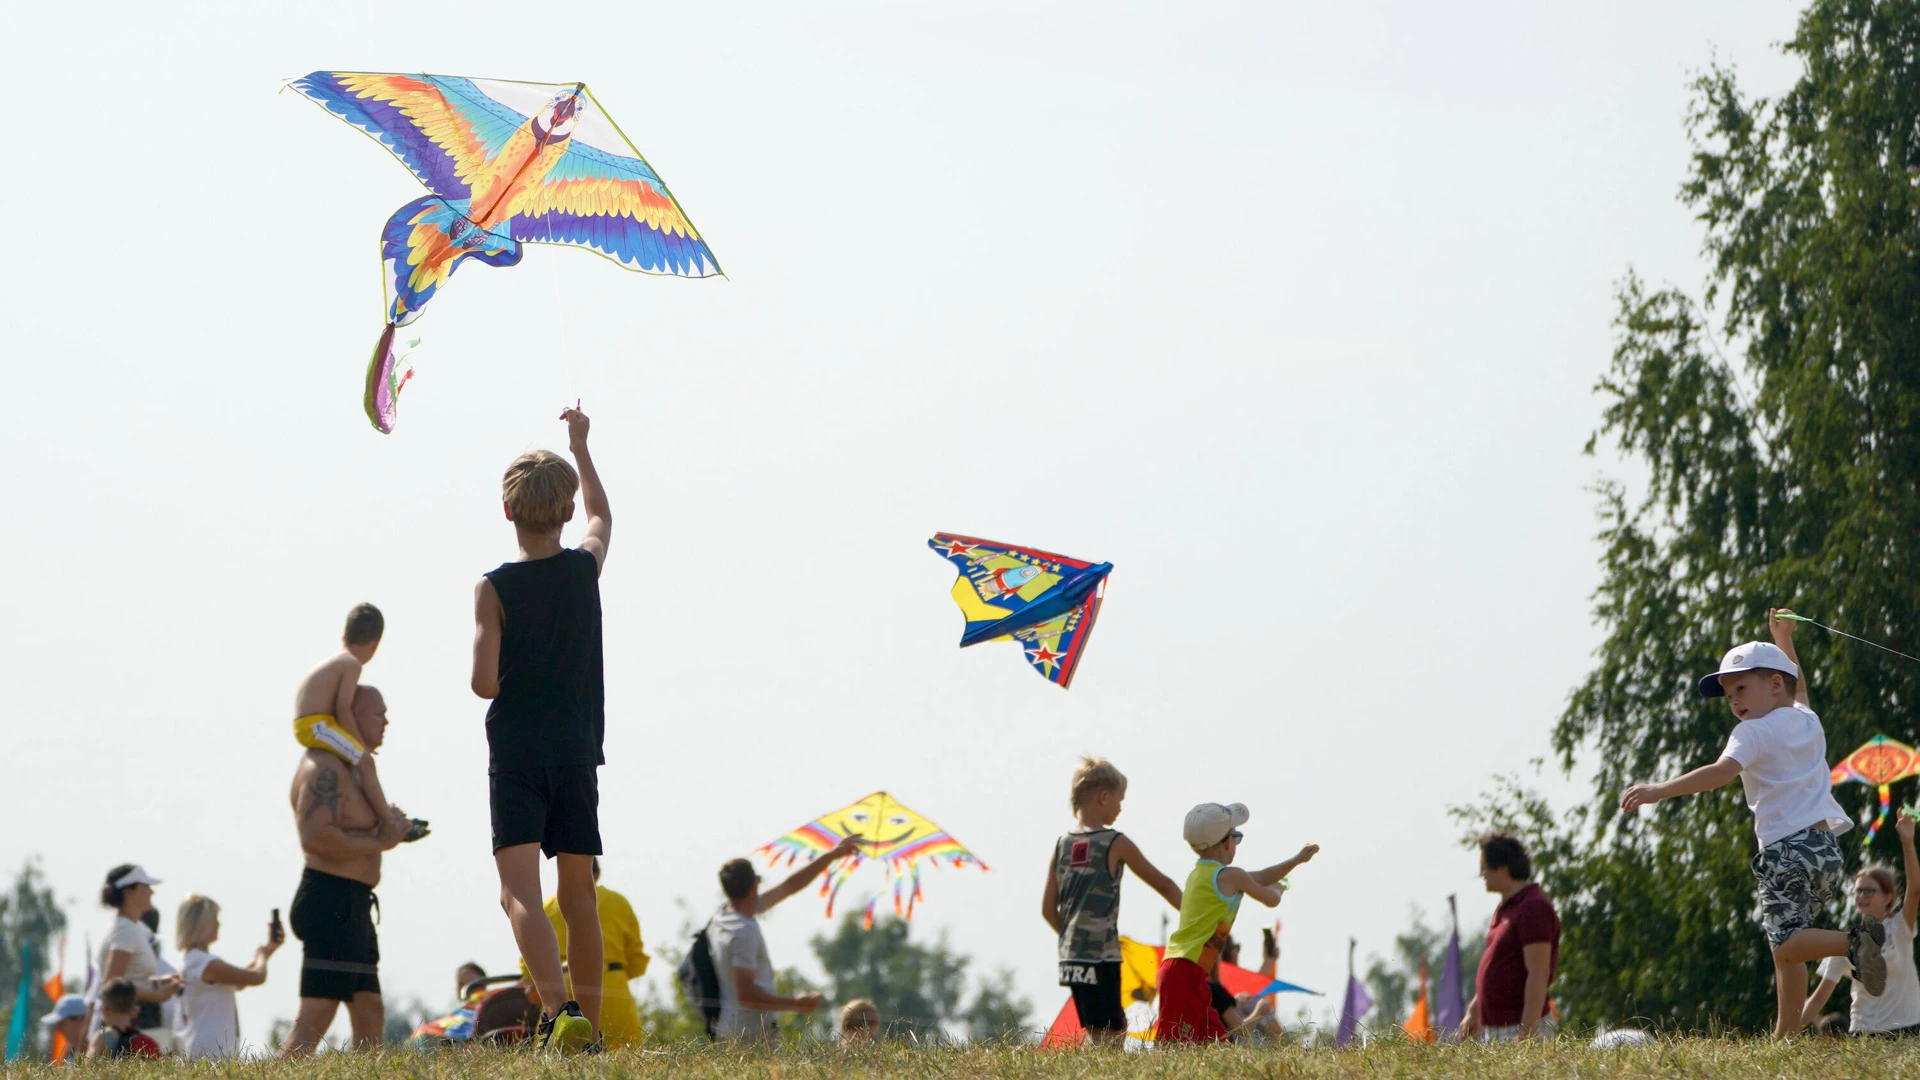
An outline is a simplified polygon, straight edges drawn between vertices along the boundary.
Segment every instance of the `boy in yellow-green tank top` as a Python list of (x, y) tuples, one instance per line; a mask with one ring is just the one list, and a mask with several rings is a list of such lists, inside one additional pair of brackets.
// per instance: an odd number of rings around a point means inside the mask
[(1228, 1035), (1213, 1002), (1208, 980), (1218, 961), (1243, 897), (1250, 896), (1269, 907), (1277, 906), (1284, 888), (1279, 882), (1320, 850), (1316, 844), (1305, 845), (1293, 858), (1254, 872), (1231, 865), (1250, 814), (1245, 805), (1208, 803), (1196, 806), (1187, 814), (1182, 833), (1200, 859), (1187, 879), (1182, 895), (1179, 926), (1169, 939), (1157, 979), (1160, 1006), (1155, 1028), (1156, 1043), (1219, 1041)]

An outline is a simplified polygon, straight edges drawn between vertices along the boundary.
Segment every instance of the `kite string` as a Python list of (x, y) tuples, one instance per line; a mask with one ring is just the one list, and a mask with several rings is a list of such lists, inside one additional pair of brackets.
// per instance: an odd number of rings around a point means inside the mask
[(580, 393), (566, 327), (567, 321), (564, 310), (564, 299), (558, 276), (557, 263), (549, 263), (549, 274), (554, 293), (555, 303), (554, 312), (561, 342), (566, 383), (566, 396), (574, 396), (578, 405)]
[(1777, 617), (1810, 624), (1832, 633), (1870, 646), (1920, 664), (1920, 658), (1871, 640), (1848, 633), (1806, 617), (1797, 615), (1778, 615)]

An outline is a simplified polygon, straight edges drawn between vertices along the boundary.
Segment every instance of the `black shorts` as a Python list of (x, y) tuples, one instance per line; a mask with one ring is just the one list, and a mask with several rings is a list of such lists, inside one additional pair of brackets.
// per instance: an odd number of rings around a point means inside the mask
[(599, 855), (603, 853), (597, 818), (597, 765), (530, 768), (489, 774), (489, 790), (493, 851), (522, 844), (539, 843), (544, 854), (550, 858), (558, 854)]
[(1126, 1032), (1128, 1024), (1124, 1004), (1121, 999), (1121, 961), (1082, 962), (1062, 960), (1059, 964), (1060, 985), (1069, 987), (1082, 1029)]
[(373, 913), (378, 904), (373, 889), (364, 883), (306, 868), (288, 914), (291, 932), (304, 944), (299, 997), (349, 1001), (360, 992), (381, 993), (377, 969), (379, 953)]

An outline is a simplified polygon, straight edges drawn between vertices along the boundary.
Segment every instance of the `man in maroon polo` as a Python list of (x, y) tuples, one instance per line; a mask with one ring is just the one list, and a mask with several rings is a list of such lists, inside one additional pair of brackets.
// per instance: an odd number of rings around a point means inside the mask
[(1488, 891), (1500, 895), (1476, 976), (1476, 991), (1461, 1025), (1462, 1036), (1491, 1042), (1553, 1037), (1555, 1025), (1548, 1013), (1548, 990), (1557, 968), (1561, 924), (1552, 903), (1531, 877), (1531, 859), (1522, 841), (1508, 833), (1497, 832), (1480, 837), (1480, 874)]

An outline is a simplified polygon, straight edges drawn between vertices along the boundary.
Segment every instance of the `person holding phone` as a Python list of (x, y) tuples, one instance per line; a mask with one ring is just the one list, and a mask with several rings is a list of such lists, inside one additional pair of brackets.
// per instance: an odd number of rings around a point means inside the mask
[(183, 955), (185, 1023), (182, 1052), (189, 1059), (238, 1057), (241, 1048), (236, 991), (266, 982), (268, 960), (284, 941), (284, 935), (274, 923), (269, 925), (267, 942), (257, 948), (250, 964), (242, 969), (221, 959), (208, 951), (220, 932), (220, 906), (210, 898), (192, 894), (181, 903), (176, 920), (176, 943)]

